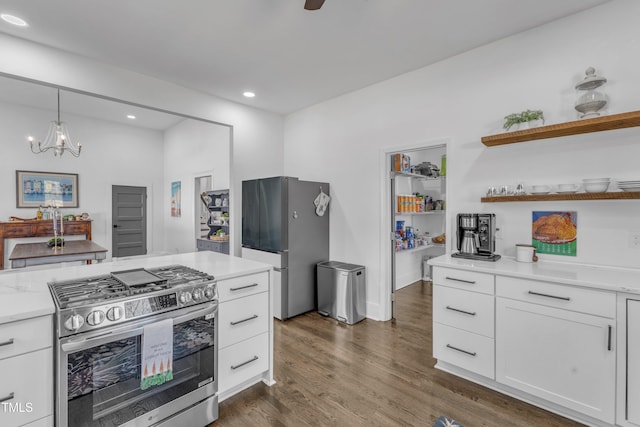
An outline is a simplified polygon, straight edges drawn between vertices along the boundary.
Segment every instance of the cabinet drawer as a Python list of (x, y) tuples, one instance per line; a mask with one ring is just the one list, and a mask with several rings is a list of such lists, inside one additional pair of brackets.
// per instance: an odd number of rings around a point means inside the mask
[(439, 267), (434, 267), (433, 272), (433, 283), (457, 288), (467, 290), (494, 295), (494, 275), (485, 273), (480, 273), (462, 270)]
[(52, 414), (53, 398), (53, 358), (52, 349), (48, 348), (23, 355), (5, 359), (0, 361), (0, 399), (12, 396), (12, 398), (3, 402), (0, 417), (3, 427), (21, 426)]
[(219, 355), (218, 373), (220, 381), (218, 390), (222, 393), (268, 370), (269, 368), (269, 334), (265, 333), (220, 350)]
[(64, 234), (73, 235), (86, 234), (87, 230), (87, 228), (86, 224), (82, 223), (71, 222), (65, 221), (63, 225), (64, 229)]
[(223, 348), (254, 336), (268, 331), (269, 327), (269, 295), (266, 291), (243, 298), (237, 299), (220, 304), (219, 313), (219, 347)]
[(242, 297), (266, 291), (268, 290), (269, 280), (269, 273), (267, 272), (260, 273), (222, 280), (218, 281), (218, 290), (220, 302), (223, 302)]
[(606, 317), (615, 318), (616, 312), (616, 294), (612, 292), (581, 288), (549, 282), (537, 281), (525, 279), (497, 276), (496, 281), (496, 292), (497, 296), (574, 311)]
[(17, 355), (52, 346), (53, 329), (51, 316), (44, 316), (36, 318), (8, 323), (0, 325), (0, 360)]
[[(53, 235), (54, 232), (53, 223), (52, 221), (45, 221), (47, 222), (38, 223), (36, 226), (36, 235), (41, 236)], [(63, 231), (67, 232), (66, 227), (63, 227), (66, 229)]]
[(492, 338), (494, 337), (494, 297), (490, 295), (474, 293), (453, 288), (437, 285), (433, 285), (433, 321), (451, 326), (472, 332)]
[(30, 237), (34, 235), (31, 225), (14, 225), (8, 226), (4, 225), (4, 238), (23, 237)]
[(433, 356), (437, 359), (490, 378), (495, 379), (495, 351), (493, 339), (455, 328), (437, 323), (433, 324)]

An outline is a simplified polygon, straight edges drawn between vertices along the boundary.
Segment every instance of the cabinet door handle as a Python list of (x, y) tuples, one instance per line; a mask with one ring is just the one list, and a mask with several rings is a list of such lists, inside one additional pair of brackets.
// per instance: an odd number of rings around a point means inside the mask
[(232, 321), (231, 320), (230, 325), (234, 326), (251, 320), (258, 318), (258, 316), (259, 315), (255, 314), (253, 316), (237, 321)]
[(456, 347), (449, 344), (447, 344), (446, 347), (468, 355), (474, 356), (474, 357), (478, 354), (475, 352), (470, 352)]
[(469, 284), (473, 284), (477, 283), (475, 281), (471, 281), (467, 280), (459, 279), (447, 276), (446, 275), (445, 279), (448, 280), (460, 282)]
[(243, 286), (232, 288), (229, 289), (232, 291), (236, 291), (245, 289), (258, 286), (258, 283), (255, 283), (251, 284)]
[(231, 368), (233, 370), (237, 369), (248, 364), (258, 360), (259, 359), (257, 355), (251, 359), (241, 363), (237, 365), (232, 365)]
[(539, 296), (556, 299), (567, 301), (569, 301), (572, 299), (569, 297), (564, 297), (546, 294), (536, 292), (532, 291), (528, 291), (529, 294), (532, 295)]
[(0, 399), (0, 403), (3, 402), (11, 400), (14, 398), (14, 392), (11, 392), (8, 396), (1, 398)]
[(3, 342), (0, 342), (0, 347), (10, 345), (14, 343), (14, 339), (12, 338), (8, 340)]
[(465, 314), (472, 316), (476, 316), (476, 312), (471, 312), (455, 308), (448, 306), (446, 306), (446, 309), (457, 312)]
[(610, 351), (612, 350), (612, 326), (610, 325), (608, 325), (608, 341), (607, 350)]

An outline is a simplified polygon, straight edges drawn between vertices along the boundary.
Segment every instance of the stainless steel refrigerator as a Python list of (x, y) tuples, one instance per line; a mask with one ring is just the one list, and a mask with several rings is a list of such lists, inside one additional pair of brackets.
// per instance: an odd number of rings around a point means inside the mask
[(321, 192), (329, 195), (329, 183), (302, 181), (293, 177), (273, 177), (242, 182), (242, 257), (270, 263), (274, 266), (275, 278), (272, 290), (273, 300), (274, 316), (282, 320), (316, 309), (316, 263), (329, 260), (329, 209), (319, 215), (314, 201)]

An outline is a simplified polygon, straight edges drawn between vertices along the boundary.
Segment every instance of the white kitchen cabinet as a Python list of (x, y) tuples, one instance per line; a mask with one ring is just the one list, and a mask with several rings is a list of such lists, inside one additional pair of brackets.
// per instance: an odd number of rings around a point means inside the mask
[(221, 401), (260, 381), (273, 384), (273, 353), (272, 316), (270, 306), (270, 272), (260, 272), (218, 281), (218, 291), (220, 300), (218, 322), (218, 342), (219, 354), (218, 363), (219, 397)]
[(627, 416), (629, 421), (640, 426), (640, 301), (636, 300), (628, 300), (627, 309)]
[(619, 397), (618, 410), (618, 425), (633, 427), (640, 426), (640, 298), (621, 296), (619, 306), (621, 313), (618, 336), (621, 343), (619, 350), (623, 353), (619, 355), (618, 362), (619, 375), (618, 379), (619, 383), (618, 392)]
[[(614, 327), (616, 317), (606, 317), (583, 313), (584, 308), (599, 301), (603, 311), (615, 314), (615, 294), (601, 291), (589, 290), (590, 294), (585, 296), (582, 289), (556, 284), (530, 281), (527, 292), (513, 291), (517, 286), (511, 278), (498, 277), (496, 283), (496, 381), (522, 391), (611, 424), (615, 422), (615, 378), (616, 360)], [(558, 309), (559, 304), (566, 306)]]
[(52, 316), (43, 316), (35, 318), (0, 325), (0, 394), (0, 426), (5, 427), (13, 427), (30, 425), (45, 426), (53, 426), (53, 352), (52, 347), (53, 337)]
[(433, 273), (433, 355), (440, 362), (444, 362), (491, 379), (495, 379), (494, 302), (494, 276), (489, 274), (458, 271), (435, 266)]

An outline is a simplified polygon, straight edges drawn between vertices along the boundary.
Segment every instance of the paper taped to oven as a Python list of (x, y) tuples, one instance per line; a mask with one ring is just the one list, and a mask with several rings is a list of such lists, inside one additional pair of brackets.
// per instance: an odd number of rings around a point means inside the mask
[(172, 363), (173, 357), (173, 319), (167, 319), (162, 321), (157, 322), (144, 326), (142, 341), (141, 368), (141, 382), (140, 387), (144, 390), (153, 386), (162, 384), (173, 379)]

